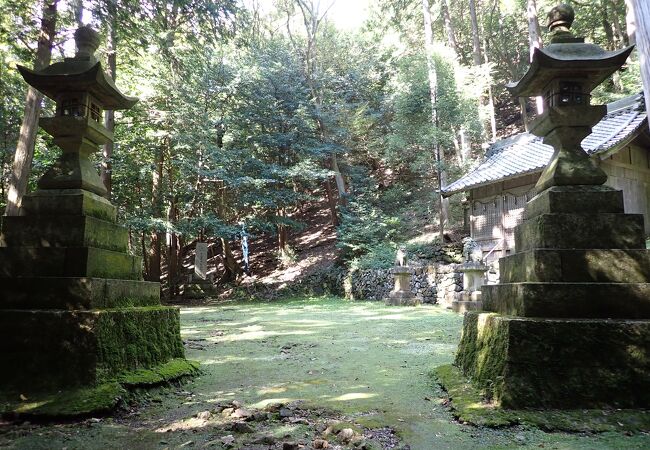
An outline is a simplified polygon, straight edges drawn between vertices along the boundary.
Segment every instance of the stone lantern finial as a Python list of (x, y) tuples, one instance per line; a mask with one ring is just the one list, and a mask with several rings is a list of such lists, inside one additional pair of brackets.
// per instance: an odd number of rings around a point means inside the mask
[(89, 26), (82, 26), (75, 31), (74, 36), (77, 50), (76, 51), (75, 58), (80, 59), (94, 60), (96, 59), (94, 55), (100, 44), (100, 38), (98, 33)]
[(575, 18), (575, 13), (573, 8), (567, 4), (560, 4), (551, 9), (547, 16), (548, 20), (548, 27), (550, 32), (559, 31), (569, 31)]

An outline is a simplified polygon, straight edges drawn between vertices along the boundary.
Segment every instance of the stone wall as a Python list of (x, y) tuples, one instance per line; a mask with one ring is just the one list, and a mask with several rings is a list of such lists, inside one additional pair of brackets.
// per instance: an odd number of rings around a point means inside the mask
[[(424, 303), (436, 303), (445, 306), (450, 306), (455, 297), (455, 293), (462, 291), (462, 274), (455, 271), (457, 264), (435, 264), (426, 266), (412, 268), (411, 291)], [(385, 300), (394, 286), (394, 277), (391, 269), (375, 269), (373, 270), (358, 270), (348, 273), (342, 280), (343, 295), (347, 298), (353, 300)]]

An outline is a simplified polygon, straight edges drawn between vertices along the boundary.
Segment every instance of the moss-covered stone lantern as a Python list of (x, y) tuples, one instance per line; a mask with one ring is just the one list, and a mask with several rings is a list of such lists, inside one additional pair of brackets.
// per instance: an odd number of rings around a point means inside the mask
[(541, 191), (551, 186), (570, 185), (599, 185), (606, 182), (607, 175), (592, 162), (580, 145), (581, 141), (591, 133), (592, 127), (606, 115), (606, 105), (590, 105), (592, 90), (622, 66), (633, 49), (633, 46), (621, 50), (608, 52), (597, 45), (584, 42), (584, 38), (576, 37), (571, 33), (570, 28), (574, 20), (574, 11), (569, 5), (558, 5), (549, 12), (548, 28), (551, 32), (551, 44), (544, 48), (535, 48), (530, 67), (521, 80), (508, 86), (513, 94), (520, 97), (542, 96), (544, 100), (544, 112), (530, 124), (530, 133), (544, 138), (544, 142), (555, 148), (554, 156), (537, 183), (537, 190)]
[(581, 142), (605, 113), (605, 107), (590, 105), (590, 92), (622, 65), (632, 49), (608, 52), (571, 35), (569, 30), (574, 14), (569, 6), (561, 5), (550, 12), (551, 45), (535, 51), (531, 67), (521, 80), (510, 87), (514, 93), (523, 97), (544, 95), (546, 109), (532, 124), (531, 130), (555, 148), (555, 154), (537, 184), (538, 193), (525, 206), (525, 220), (515, 228), (515, 253), (499, 260), (500, 283), (481, 287), (484, 312), (466, 312), (455, 365), (503, 408), (646, 408), (650, 406), (650, 252), (645, 247), (643, 215), (625, 213), (622, 192), (606, 186), (607, 176), (581, 148)]
[(184, 359), (178, 308), (160, 305), (160, 283), (142, 281), (142, 259), (128, 253), (128, 231), (117, 224), (115, 207), (104, 196), (106, 191), (88, 157), (102, 144), (114, 138), (101, 122), (102, 109), (129, 109), (137, 100), (120, 93), (93, 55), (99, 43), (98, 34), (86, 26), (76, 30), (77, 54), (37, 72), (19, 67), (26, 82), (57, 102), (56, 116), (40, 119), (40, 126), (48, 132), (63, 151), (59, 159), (38, 182), (38, 189), (23, 197), (20, 216), (3, 216), (0, 231), (0, 351), (4, 367), (0, 374), (0, 413), (55, 416), (87, 414), (115, 406), (125, 386), (141, 383), (157, 383), (194, 371), (195, 367)]
[(56, 117), (41, 118), (39, 124), (50, 135), (63, 152), (57, 163), (47, 171), (37, 185), (42, 189), (68, 189), (73, 188), (84, 189), (99, 195), (106, 195), (106, 189), (89, 159), (89, 155), (97, 151), (98, 146), (113, 141), (113, 134), (102, 125), (102, 113), (104, 109), (117, 110), (129, 109), (137, 102), (136, 98), (126, 96), (120, 92), (103, 70), (100, 62), (95, 58), (94, 54), (99, 44), (99, 38), (96, 32), (89, 27), (81, 27), (75, 33), (77, 51), (75, 56), (51, 65), (40, 71), (34, 71), (18, 65), (19, 70), (26, 82), (56, 102)]

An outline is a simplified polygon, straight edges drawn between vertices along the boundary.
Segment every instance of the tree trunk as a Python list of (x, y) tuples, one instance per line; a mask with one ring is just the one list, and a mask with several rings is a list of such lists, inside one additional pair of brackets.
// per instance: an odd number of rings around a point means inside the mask
[(224, 273), (220, 279), (218, 283), (221, 284), (236, 281), (237, 278), (243, 274), (243, 269), (239, 265), (233, 255), (228, 240), (227, 242), (224, 238), (220, 238), (222, 246), (224, 269)]
[[(437, 73), (433, 56), (433, 39), (431, 23), (431, 15), (428, 0), (422, 0), (422, 7), (424, 23), (424, 39), (427, 64), (431, 107), (431, 117), (432, 127), (437, 127), (438, 123), (437, 112)], [(434, 154), (435, 158), (438, 183), (439, 199), (439, 231), (440, 243), (444, 243), (444, 231), (446, 223), (447, 213), (446, 202), (442, 195), (443, 179), (447, 177), (443, 169), (443, 164), (439, 143), (434, 143)]]
[[(173, 298), (179, 295), (179, 287), (178, 283), (179, 279), (179, 262), (178, 258), (179, 246), (178, 237), (176, 233), (168, 229), (167, 238), (167, 243), (168, 279), (170, 298)], [(171, 202), (169, 207), (167, 219), (170, 224), (175, 224), (178, 220), (177, 198), (174, 197)]]
[[(152, 175), (152, 216), (155, 218), (162, 218), (162, 184), (164, 161), (164, 150), (162, 146), (158, 146), (156, 157), (156, 165)], [(147, 280), (159, 282), (161, 275), (161, 264), (162, 242), (165, 236), (162, 232), (155, 230), (151, 232), (151, 246), (149, 250), (149, 268)]]
[(619, 12), (617, 11), (617, 7), (616, 3), (612, 5), (610, 10), (611, 14), (613, 28), (618, 42), (618, 46), (625, 46), (629, 45), (629, 40), (628, 42), (627, 36), (623, 31), (620, 18)]
[[(536, 3), (536, 0), (528, 0), (527, 3), (528, 31), (529, 29), (529, 49), (530, 59), (531, 63), (535, 48), (541, 48), (543, 45), (541, 38), (541, 33), (538, 19), (538, 15)], [(536, 106), (538, 115), (543, 113), (543, 98), (540, 96), (536, 98)], [(522, 108), (522, 117), (527, 117), (527, 112)], [(525, 125), (527, 131), (529, 126)]]
[(650, 105), (650, 3), (646, 0), (633, 0), (634, 12), (637, 26), (635, 36), (639, 54), (640, 66), (644, 89), (646, 105)]
[[(117, 44), (116, 19), (115, 3), (111, 1), (108, 4), (109, 11), (107, 21), (107, 73), (114, 82), (116, 78), (116, 48)], [(107, 190), (106, 198), (110, 199), (112, 192), (112, 159), (114, 148), (113, 142), (109, 142), (103, 145), (102, 157), (103, 156), (100, 172), (101, 179)], [(112, 133), (115, 128), (114, 110), (105, 110), (104, 126)]]
[(324, 186), (326, 193), (327, 200), (330, 211), (331, 222), (333, 227), (338, 227), (339, 223), (336, 205), (336, 200), (334, 197), (333, 189), (332, 188), (330, 179), (326, 179), (324, 182)]
[(625, 0), (626, 8), (626, 32), (628, 39), (628, 44), (632, 45), (636, 44), (636, 22), (635, 13), (634, 0)]
[[(13, 169), (9, 180), (7, 202), (5, 214), (9, 216), (15, 216), (20, 214), (20, 208), (23, 196), (25, 195), (30, 174), (38, 125), (38, 120), (41, 110), (41, 103), (44, 97), (38, 91), (30, 87), (27, 93), (25, 111), (16, 148), (13, 165)], [(50, 64), (52, 48), (56, 29), (57, 7), (58, 0), (45, 0), (43, 4), (43, 14), (34, 66), (34, 70), (40, 70)]]
[(441, 0), (441, 11), (443, 19), (445, 31), (447, 36), (448, 45), (452, 48), (457, 57), (461, 56), (457, 40), (456, 39), (454, 30), (449, 11), (448, 4), (447, 0)]
[(610, 23), (607, 5), (608, 0), (601, 0), (600, 5), (601, 23), (603, 27), (607, 41), (607, 46), (608, 50), (613, 50), (617, 47), (614, 41), (614, 34), (611, 22)]
[(342, 205), (346, 205), (346, 189), (345, 182), (343, 178), (339, 169), (336, 152), (332, 152), (330, 160), (331, 164), (331, 168), (334, 173), (339, 199), (339, 203)]
[(475, 66), (478, 66), (482, 64), (482, 59), (480, 43), (479, 29), (476, 11), (476, 7), (475, 0), (470, 0), (469, 3), (470, 14), (472, 30), (473, 46), (473, 61)]

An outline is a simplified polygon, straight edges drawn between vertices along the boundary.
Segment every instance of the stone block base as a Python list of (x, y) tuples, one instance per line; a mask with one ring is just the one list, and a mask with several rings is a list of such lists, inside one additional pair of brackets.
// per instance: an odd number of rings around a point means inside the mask
[(650, 408), (650, 320), (565, 319), (527, 318), (506, 317), (491, 313), (467, 312), (465, 316), (462, 336), (455, 363), (478, 386), (483, 389), (503, 407), (508, 408)]
[(217, 295), (217, 290), (215, 286), (209, 281), (203, 282), (195, 282), (187, 284), (184, 287), (182, 297), (188, 299), (201, 299), (211, 297)]
[(386, 305), (399, 306), (416, 306), (421, 303), (420, 299), (415, 296), (412, 292), (408, 291), (392, 291), (389, 295), (385, 300)]
[(483, 286), (482, 297), (485, 310), (506, 315), (529, 317), (560, 317), (642, 319), (650, 317), (650, 283), (556, 283), (522, 282)]
[(0, 310), (0, 352), (3, 356), (3, 369), (0, 373), (0, 384), (4, 389), (21, 389), (30, 392), (37, 390), (45, 391), (74, 386), (96, 385), (124, 371), (150, 367), (184, 355), (180, 332), (180, 321), (178, 308), (154, 306), (94, 311), (28, 310)]

